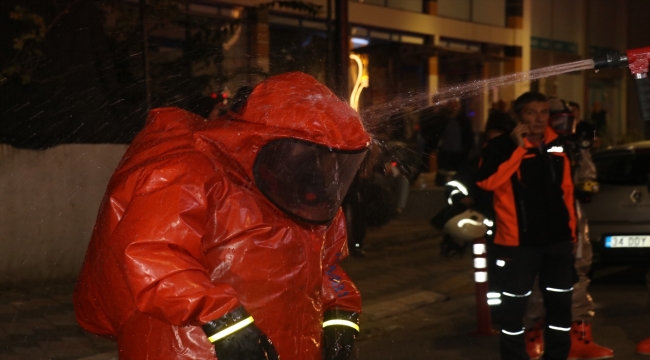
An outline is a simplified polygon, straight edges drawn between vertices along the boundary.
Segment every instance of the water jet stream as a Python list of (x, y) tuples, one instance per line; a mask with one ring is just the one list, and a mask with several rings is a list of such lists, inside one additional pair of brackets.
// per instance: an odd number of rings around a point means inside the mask
[[(428, 92), (394, 96), (386, 101), (379, 104), (373, 105), (361, 110), (361, 116), (368, 131), (372, 134), (378, 134), (387, 124), (389, 118), (406, 108), (410, 108), (416, 111), (432, 106), (440, 106), (453, 99), (473, 97), (482, 94), (489, 89), (525, 81), (529, 81), (570, 72), (593, 69), (595, 65), (593, 59), (587, 59), (574, 62), (550, 66), (533, 70), (525, 71), (493, 78), (473, 81), (449, 86), (438, 89), (432, 94)], [(434, 103), (429, 103), (432, 97)]]

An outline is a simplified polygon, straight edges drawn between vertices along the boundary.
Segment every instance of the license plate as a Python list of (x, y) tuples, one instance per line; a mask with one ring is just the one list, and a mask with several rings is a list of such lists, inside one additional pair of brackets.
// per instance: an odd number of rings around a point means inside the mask
[(625, 236), (605, 236), (605, 248), (635, 248), (650, 247), (650, 235), (629, 235)]

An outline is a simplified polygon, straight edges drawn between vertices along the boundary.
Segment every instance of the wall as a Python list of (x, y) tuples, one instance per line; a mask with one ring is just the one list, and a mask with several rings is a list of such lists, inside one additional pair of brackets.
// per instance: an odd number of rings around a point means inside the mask
[[(627, 12), (628, 2), (625, 0), (612, 1), (608, 0), (592, 0), (588, 2), (589, 8), (589, 35), (588, 39), (591, 46), (595, 46), (625, 51), (626, 49), (621, 47), (626, 43), (627, 28), (626, 26), (628, 14)], [(647, 15), (644, 14), (644, 19), (647, 23)]]
[(578, 44), (583, 43), (584, 31), (584, 9), (585, 5), (584, 0), (574, 0), (570, 1), (558, 0), (535, 0), (531, 2), (533, 15), (532, 28), (532, 36), (549, 39), (571, 42)]
[(505, 27), (505, 11), (506, 9), (505, 0), (438, 0), (438, 16), (445, 17), (496, 26)]
[(579, 103), (581, 107), (581, 109), (584, 108), (584, 104), (582, 102), (584, 91), (584, 78), (579, 74), (563, 74), (556, 77), (557, 85), (557, 96), (568, 101), (573, 101)]
[(428, 15), (357, 3), (349, 2), (349, 22), (356, 25), (381, 28), (432, 36), (466, 40), (502, 45), (517, 45), (524, 46), (517, 37), (518, 33), (523, 32), (501, 26), (486, 25), (437, 16)]
[(42, 281), (54, 279), (75, 279), (79, 271), (94, 224), (99, 205), (109, 179), (126, 149), (127, 145), (95, 145), (77, 144), (61, 145), (44, 151), (16, 149), (0, 143), (0, 234), (0, 283), (31, 281)]

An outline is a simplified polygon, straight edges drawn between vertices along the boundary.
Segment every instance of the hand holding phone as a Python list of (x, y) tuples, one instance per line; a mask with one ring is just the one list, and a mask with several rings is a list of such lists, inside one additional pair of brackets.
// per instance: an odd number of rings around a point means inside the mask
[(523, 147), (524, 145), (524, 138), (530, 133), (528, 125), (521, 123), (520, 123), (512, 130), (511, 135), (510, 133), (511, 138), (516, 145), (519, 146)]

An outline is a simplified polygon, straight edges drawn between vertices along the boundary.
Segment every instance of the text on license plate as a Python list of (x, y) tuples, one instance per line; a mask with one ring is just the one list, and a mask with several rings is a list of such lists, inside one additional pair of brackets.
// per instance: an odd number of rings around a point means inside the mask
[(646, 247), (650, 247), (650, 235), (631, 235), (627, 236), (605, 236), (605, 248), (629, 248)]

